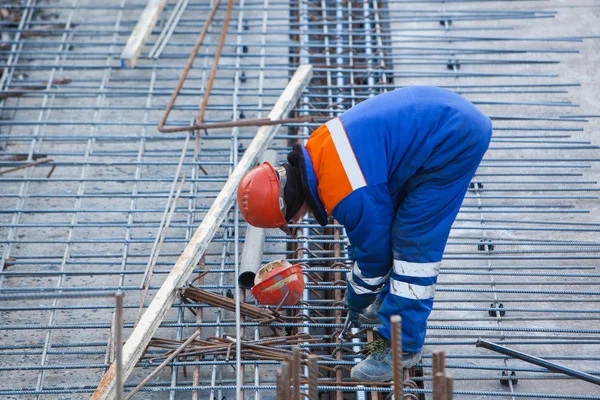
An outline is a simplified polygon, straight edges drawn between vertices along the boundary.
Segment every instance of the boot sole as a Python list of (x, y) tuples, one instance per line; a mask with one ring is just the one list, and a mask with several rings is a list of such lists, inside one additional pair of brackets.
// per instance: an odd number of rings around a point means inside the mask
[(364, 317), (361, 315), (359, 315), (359, 321), (361, 324), (374, 325), (380, 325), (380, 321), (378, 318), (374, 319), (369, 319), (371, 318)]
[(356, 382), (387, 382), (392, 380), (393, 378), (393, 374), (388, 378), (386, 376), (382, 377), (387, 379), (384, 379), (383, 380), (381, 376), (371, 376), (362, 372), (355, 373), (354, 370), (351, 370), (351, 379)]
[[(384, 379), (380, 376), (372, 376), (367, 374), (363, 372), (355, 372), (354, 367), (351, 371), (351, 380), (358, 382), (388, 382), (393, 380), (393, 373), (388, 379)], [(417, 365), (420, 361), (421, 357), (417, 358), (419, 359), (403, 362), (402, 368), (407, 369), (411, 368)], [(385, 375), (384, 378), (388, 378)]]

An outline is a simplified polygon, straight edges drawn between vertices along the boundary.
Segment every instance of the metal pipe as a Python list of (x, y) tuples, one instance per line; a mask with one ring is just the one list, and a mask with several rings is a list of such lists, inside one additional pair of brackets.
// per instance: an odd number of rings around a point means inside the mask
[(600, 378), (581, 371), (575, 370), (571, 368), (558, 364), (521, 352), (487, 341), (480, 339), (478, 339), (476, 343), (476, 347), (481, 347), (515, 358), (546, 368), (551, 371), (560, 373), (592, 383), (596, 385), (600, 385)]
[[(238, 277), (239, 286), (245, 289), (250, 289), (254, 284), (254, 279), (256, 274), (262, 265), (265, 240), (266, 230), (248, 225), (246, 229), (245, 240), (242, 252), (240, 266), (240, 273)], [(278, 153), (273, 150), (266, 150), (260, 160), (260, 163), (267, 162), (274, 166), (278, 166)]]

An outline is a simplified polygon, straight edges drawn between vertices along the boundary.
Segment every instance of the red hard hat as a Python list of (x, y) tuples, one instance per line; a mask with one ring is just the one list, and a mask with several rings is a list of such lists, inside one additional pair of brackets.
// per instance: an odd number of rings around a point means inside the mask
[(302, 274), (302, 267), (298, 264), (291, 264), (284, 260), (278, 260), (270, 263), (262, 267), (258, 272), (255, 279), (255, 284), (251, 290), (252, 293), (260, 304), (276, 306), (282, 303), (288, 306), (297, 304), (301, 299), (305, 284)]
[(280, 203), (280, 190), (281, 188), (278, 175), (274, 168), (267, 161), (249, 171), (242, 179), (238, 188), (237, 194), (237, 198), (241, 215), (250, 225), (261, 228), (278, 228), (286, 225), (285, 217), (282, 212), (282, 203)]

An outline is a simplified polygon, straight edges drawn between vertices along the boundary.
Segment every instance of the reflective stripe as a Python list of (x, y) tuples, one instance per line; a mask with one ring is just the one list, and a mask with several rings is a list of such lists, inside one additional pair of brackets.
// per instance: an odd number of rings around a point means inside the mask
[(400, 260), (394, 260), (393, 268), (395, 274), (404, 276), (417, 277), (429, 277), (438, 276), (441, 262), (424, 263), (416, 263), (408, 262)]
[(363, 175), (348, 138), (344, 128), (339, 118), (336, 118), (327, 122), (326, 125), (329, 130), (332, 139), (353, 191), (365, 186), (367, 185)]
[(355, 262), (353, 267), (353, 271), (354, 275), (355, 275), (367, 284), (371, 286), (378, 286), (384, 283), (389, 275), (389, 272), (385, 275), (381, 277), (376, 277), (368, 278), (363, 276), (358, 265), (359, 264)]
[(392, 294), (405, 298), (415, 300), (422, 300), (434, 298), (435, 290), (435, 285), (426, 286), (422, 286), (414, 284), (398, 281), (391, 279), (390, 290)]
[(367, 288), (361, 286), (354, 282), (352, 275), (352, 273), (348, 273), (347, 281), (348, 281), (354, 290), (358, 295), (369, 294), (378, 293), (378, 291), (374, 291)]

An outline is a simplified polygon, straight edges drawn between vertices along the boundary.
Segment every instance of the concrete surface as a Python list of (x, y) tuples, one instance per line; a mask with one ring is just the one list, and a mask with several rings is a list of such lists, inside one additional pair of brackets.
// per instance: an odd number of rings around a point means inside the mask
[[(12, 143), (4, 149), (11, 152), (53, 153), (59, 162), (75, 161), (79, 164), (58, 166), (51, 182), (1, 181), (2, 194), (47, 194), (41, 197), (3, 198), (0, 210), (31, 209), (64, 210), (50, 214), (0, 213), (0, 223), (63, 224), (92, 222), (133, 223), (133, 227), (20, 227), (14, 231), (0, 226), (0, 239), (14, 238), (9, 256), (26, 259), (5, 271), (81, 273), (60, 278), (42, 275), (4, 278), (3, 288), (63, 287), (86, 288), (94, 286), (138, 285), (156, 233), (184, 140), (131, 140), (25, 141)], [(73, 19), (81, 30), (97, 26), (110, 32), (116, 22), (118, 34), (75, 33), (66, 60), (49, 58), (22, 62), (27, 65), (57, 65), (56, 78), (69, 77), (75, 81), (56, 92), (96, 92), (93, 96), (67, 98), (48, 95), (45, 105), (90, 107), (76, 112), (25, 110), (3, 112), (2, 116), (17, 121), (63, 121), (59, 124), (2, 125), (2, 135), (21, 135), (159, 135), (154, 128), (201, 24), (193, 19), (197, 10), (185, 14), (185, 35), (177, 35), (159, 62), (142, 59), (135, 70), (120, 69), (117, 58), (145, 2), (129, 2), (138, 8), (119, 11), (117, 2), (107, 2), (106, 9), (84, 9), (99, 2), (79, 1)], [(476, 56), (480, 58), (516, 58), (559, 60), (560, 64), (538, 65), (464, 66), (459, 71), (559, 73), (558, 78), (395, 78), (395, 85), (452, 85), (520, 83), (582, 83), (561, 94), (466, 94), (471, 101), (573, 101), (580, 108), (484, 105), (480, 109), (492, 115), (540, 115), (598, 114), (600, 100), (596, 94), (600, 85), (598, 39), (587, 39), (580, 43), (495, 41), (478, 43), (453, 43), (452, 47), (579, 49), (579, 54), (529, 54)], [(0, 313), (0, 326), (60, 324), (100, 324), (56, 330), (38, 329), (1, 329), (0, 346), (41, 346), (47, 338), (55, 345), (45, 364), (63, 367), (45, 371), (44, 388), (78, 385), (87, 390), (93, 389), (104, 371), (112, 310), (110, 300), (90, 300), (92, 310), (10, 311)], [(551, 320), (566, 313), (510, 313), (500, 321), (486, 317), (487, 311), (433, 312), (430, 325), (459, 325), (463, 330), (430, 329), (428, 341), (445, 343), (427, 346), (425, 353), (437, 348), (446, 350), (450, 372), (456, 379), (457, 390), (510, 391), (497, 380), (461, 380), (501, 373), (476, 369), (481, 365), (505, 368), (503, 360), (481, 358), (491, 354), (470, 344), (479, 334), (497, 336), (499, 331), (474, 331), (470, 327), (600, 329), (598, 320)], [(446, 10), (557, 10), (559, 15), (552, 19), (467, 22), (454, 22), (452, 27), (514, 27), (512, 31), (471, 31), (445, 34), (436, 20), (425, 24), (394, 23), (390, 26), (393, 40), (399, 40), (402, 30), (427, 27), (438, 30), (428, 34), (527, 37), (586, 36), (600, 35), (600, 4), (596, 1), (446, 2)], [(204, 211), (188, 211), (210, 206), (211, 198), (180, 199), (179, 208), (158, 261), (159, 270), (151, 283), (157, 288), (202, 217)], [(187, 108), (174, 111), (169, 119), (186, 125), (194, 115), (205, 83), (219, 29), (212, 29), (207, 41), (212, 47), (201, 50), (187, 85), (177, 104)], [(14, 368), (40, 365), (42, 357), (39, 348), (26, 354), (5, 352), (0, 362), (0, 390), (36, 388), (39, 371)], [(486, 218), (528, 221), (598, 222), (598, 199), (577, 200), (543, 200), (544, 204), (566, 204), (591, 211), (586, 214), (482, 214)], [(574, 278), (568, 283), (557, 277), (494, 276), (498, 288), (543, 289), (550, 280), (552, 289), (597, 290), (597, 278)], [(237, 97), (239, 103), (269, 109), (275, 97), (258, 98), (255, 94), (264, 78), (266, 94), (285, 85), (288, 71), (276, 68), (266, 70), (262, 78), (253, 74), (239, 87), (247, 91)], [(446, 267), (488, 266), (486, 259), (465, 259), (457, 254), (467, 252), (479, 257), (476, 246), (451, 243), (483, 235), (480, 230), (461, 229), (481, 222), (457, 221), (448, 249)], [(597, 396), (595, 387), (572, 380), (520, 380), (513, 390), (520, 394), (533, 392)], [(597, 241), (597, 232), (522, 231), (503, 229), (484, 232), (492, 239), (516, 239)], [(556, 296), (547, 302), (510, 301), (527, 297), (519, 294), (498, 294), (499, 301), (511, 307), (597, 308), (597, 299), (581, 296)], [(583, 132), (568, 132), (572, 140), (589, 141), (598, 146), (599, 119), (593, 118), (587, 122), (494, 121), (494, 126), (583, 127)], [(487, 158), (575, 158), (598, 157), (598, 150), (491, 150)], [(585, 356), (599, 353), (600, 345), (530, 345), (514, 347), (542, 356)], [(218, 88), (233, 87), (234, 69), (220, 70), (208, 117), (214, 120), (230, 120), (231, 112), (216, 109), (220, 106), (229, 106), (235, 99), (228, 94), (219, 94)], [(566, 266), (593, 266), (584, 273), (598, 273), (596, 250), (589, 259), (561, 260), (512, 260), (492, 257), (490, 269), (502, 265), (517, 266), (551, 265)], [(439, 291), (437, 305), (447, 307), (459, 305), (487, 307), (493, 300), (493, 293), (453, 293)], [(203, 136), (201, 160), (230, 160), (231, 140), (229, 134), (221, 140)], [(232, 268), (234, 242), (214, 241), (206, 257), (212, 269)], [(474, 287), (490, 288), (490, 276), (445, 274), (440, 277), (440, 287)], [(264, 9), (248, 12), (242, 17), (281, 22), (289, 17), (289, 9), (264, 2)], [(184, 194), (194, 197), (196, 190), (219, 189), (228, 167), (205, 165), (207, 172), (220, 178), (194, 186), (185, 184)], [(232, 31), (227, 38), (226, 53), (233, 54), (237, 41), (263, 41), (260, 25), (253, 25), (243, 40)], [(411, 9), (441, 11), (441, 3), (407, 3), (390, 1), (391, 15)], [(114, 162), (111, 152), (130, 152), (117, 158), (119, 162), (169, 162), (162, 165), (80, 165), (87, 150), (89, 161)], [(559, 170), (583, 175), (572, 180), (598, 180), (598, 162), (581, 162), (590, 168)], [(126, 293), (126, 321), (134, 321), (139, 297), (137, 289)], [(44, 100), (41, 94), (10, 100), (7, 105), (40, 106)], [(497, 245), (496, 250), (556, 250), (559, 246)], [(575, 368), (600, 371), (600, 360), (591, 362), (557, 361)], [(174, 338), (188, 335), (194, 328), (179, 329), (161, 328), (157, 335)], [(530, 199), (484, 200), (484, 204), (531, 204), (543, 202)], [(40, 166), (11, 176), (43, 178), (49, 169)], [(448, 71), (445, 66), (394, 66), (395, 70)], [(501, 339), (542, 336), (541, 332), (505, 332)], [(48, 80), (50, 70), (26, 70), (29, 79)], [(555, 168), (502, 168), (501, 172), (550, 172)], [(138, 368), (127, 383), (137, 383), (150, 372), (150, 368)], [(47, 10), (63, 22), (70, 16), (68, 7)], [(281, 254), (282, 244), (268, 244), (265, 259)], [(104, 197), (61, 198), (52, 196), (108, 192)], [(42, 395), (46, 398), (79, 399), (87, 393)], [(182, 170), (189, 180), (199, 177), (199, 170), (188, 164)], [(129, 193), (160, 193), (163, 196), (110, 196), (110, 192)], [(278, 57), (264, 59), (268, 62), (288, 63), (286, 46)], [(94, 110), (99, 106), (135, 106), (137, 110)], [(166, 398), (169, 392), (143, 393), (136, 398)], [(265, 43), (288, 40), (282, 33), (265, 36)], [(82, 176), (99, 180), (82, 183), (57, 180)], [(183, 314), (174, 309), (167, 315), (166, 322), (182, 320)], [(153, 383), (169, 382), (173, 375), (165, 369)], [(89, 272), (136, 271), (136, 275), (102, 275)], [(239, 13), (235, 10), (230, 27), (243, 28)], [(261, 58), (239, 58), (242, 67), (258, 63)], [(218, 369), (224, 380), (235, 378), (229, 367)], [(58, 46), (28, 46), (33, 51), (56, 51)], [(52, 305), (52, 301), (26, 301), (23, 306)], [(221, 66), (235, 66), (236, 57), (223, 57)], [(32, 256), (49, 257), (42, 265), (29, 263)], [(79, 343), (89, 343), (84, 352), (68, 353)], [(78, 306), (87, 302), (60, 300), (59, 305)], [(221, 283), (233, 283), (233, 273), (223, 273)], [(100, 59), (82, 59), (83, 52), (96, 52)], [(421, 47), (447, 46), (446, 42), (415, 44)], [(261, 46), (249, 46), (250, 54), (261, 55)], [(525, 192), (497, 194), (546, 194), (531, 188)], [(509, 361), (507, 367), (529, 367), (524, 363)], [(211, 369), (202, 370), (202, 380), (211, 379)], [(72, 2), (52, 1), (51, 6), (70, 6)], [(553, 335), (558, 339), (582, 335), (562, 333)], [(498, 168), (484, 167), (479, 173), (499, 172)], [(485, 184), (485, 188), (507, 188), (511, 185)], [(205, 312), (206, 320), (217, 318), (214, 310)], [(217, 335), (215, 328), (205, 328), (203, 335)], [(273, 369), (264, 368), (261, 375), (270, 379)], [(470, 213), (458, 217), (480, 219), (482, 215)], [(146, 179), (135, 186), (130, 180), (137, 176)], [(178, 380), (189, 381), (191, 372), (185, 378), (180, 367)], [(254, 129), (243, 129), (239, 133), (251, 136)], [(221, 318), (232, 320), (232, 314), (221, 312)], [(189, 398), (189, 392), (180, 392), (176, 398)], [(76, 208), (96, 211), (74, 214)], [(561, 298), (581, 301), (561, 304)], [(491, 398), (483, 393), (467, 398)], [(268, 28), (281, 33), (288, 27)], [(256, 111), (246, 113), (246, 118), (257, 116)], [(467, 199), (465, 205), (474, 204), (478, 199)], [(513, 178), (555, 180), (564, 178)], [(63, 240), (59, 243), (42, 243), (46, 240)], [(92, 48), (85, 46), (93, 42), (102, 43)], [(284, 139), (273, 145), (284, 148)], [(245, 371), (250, 383), (253, 371)], [(224, 228), (218, 236), (232, 233)], [(7, 252), (6, 239), (0, 247)], [(599, 339), (597, 333), (584, 336)], [(487, 180), (512, 179), (480, 177)], [(102, 178), (116, 179), (107, 184)], [(248, 138), (239, 141), (247, 147)], [(111, 122), (100, 126), (92, 122)], [(78, 67), (61, 69), (61, 65)]]

